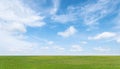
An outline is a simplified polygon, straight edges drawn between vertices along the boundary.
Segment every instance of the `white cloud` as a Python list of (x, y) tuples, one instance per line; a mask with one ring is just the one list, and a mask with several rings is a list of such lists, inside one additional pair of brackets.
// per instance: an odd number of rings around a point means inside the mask
[(39, 50), (42, 51), (57, 51), (55, 52), (61, 51), (61, 52), (65, 51), (65, 48), (63, 47), (58, 46), (54, 45), (56, 46), (52, 46), (48, 45), (50, 46), (41, 46)]
[(52, 20), (56, 21), (54, 22), (66, 23), (71, 22), (76, 20), (75, 16), (71, 14), (63, 14), (61, 15), (54, 15), (52, 18)]
[(89, 42), (85, 41), (82, 41), (79, 43), (83, 44), (87, 44)]
[(104, 39), (108, 39), (108, 41), (114, 41), (118, 43), (120, 43), (120, 37), (118, 32), (104, 32), (102, 33), (101, 33), (97, 35), (92, 37), (88, 37), (89, 40), (97, 40)]
[(67, 12), (66, 14), (55, 14), (59, 8), (60, 2), (60, 0), (53, 0), (54, 4), (55, 6), (56, 4), (55, 8), (53, 8), (51, 12), (52, 12), (53, 16), (52, 14), (51, 18), (54, 22), (65, 23), (72, 22), (76, 20), (77, 18), (76, 14), (75, 16), (76, 13), (72, 13), (71, 10), (70, 11), (68, 7)]
[[(103, 18), (110, 13), (112, 13), (112, 10), (113, 12), (119, 3), (119, 1), (107, 0), (98, 0), (96, 3), (88, 4), (83, 7), (82, 7), (81, 11), (81, 15), (83, 18), (84, 22), (86, 25), (90, 25), (90, 26), (98, 23), (101, 18)], [(111, 7), (111, 8), (108, 7), (112, 6)]]
[(1, 0), (0, 5), (0, 20), (1, 18), (0, 23), (0, 29), (10, 31), (17, 31), (15, 30), (22, 32), (26, 32), (26, 26), (30, 26), (32, 27), (36, 26), (40, 27), (44, 25), (46, 24), (42, 21), (44, 17), (40, 16), (39, 16), (35, 13), (36, 12), (31, 9), (27, 7), (25, 7), (23, 3), (19, 1), (13, 0), (10, 1), (6, 0)]
[[(80, 5), (74, 6), (70, 6), (72, 5), (68, 6), (68, 7), (66, 11), (68, 13), (64, 14), (60, 14), (58, 15), (54, 14), (51, 18), (53, 21), (63, 23), (69, 23), (77, 20), (81, 21), (79, 22), (82, 23), (88, 26), (91, 26), (89, 27), (93, 29), (98, 27), (95, 26), (97, 25), (101, 22), (99, 22), (102, 18), (106, 17), (106, 16), (114, 13), (114, 9), (115, 11), (118, 6), (120, 2), (119, 0), (115, 1), (111, 0), (97, 0), (96, 2), (92, 3), (86, 3), (81, 6)], [(112, 6), (111, 7), (111, 8), (108, 7)], [(55, 4), (57, 4), (56, 2)]]
[(117, 34), (112, 32), (104, 32), (102, 33), (101, 33), (93, 37), (88, 37), (88, 39), (92, 39), (96, 40), (109, 38), (115, 37)]
[[(9, 51), (22, 51), (20, 52), (32, 50), (33, 47), (37, 45), (36, 43), (27, 41), (28, 39), (25, 38), (27, 37), (21, 34), (25, 33), (27, 30), (27, 26), (32, 27), (40, 27), (46, 24), (44, 23), (43, 19), (45, 18), (42, 16), (40, 16), (34, 11), (30, 8), (25, 6), (24, 3), (20, 2), (22, 1), (16, 0), (0, 0), (0, 46), (2, 47), (0, 47), (2, 50)], [(22, 37), (19, 37), (19, 35), (22, 35)], [(16, 33), (17, 31), (17, 35)]]
[(120, 36), (116, 36), (116, 38), (115, 39), (117, 43), (120, 43)]
[(52, 0), (53, 4), (53, 8), (51, 9), (50, 14), (55, 15), (58, 10), (60, 2), (60, 0)]
[(97, 47), (92, 49), (96, 50), (94, 51), (103, 52), (107, 52), (111, 50), (109, 48)]
[(83, 48), (81, 46), (77, 45), (73, 45), (70, 49), (70, 51), (74, 52), (78, 52), (83, 51)]
[(119, 43), (120, 43), (120, 39), (115, 40)]
[(47, 43), (50, 45), (54, 44), (54, 41), (48, 41)]
[[(7, 32), (5, 32), (1, 31), (0, 34), (0, 47), (1, 49), (6, 51), (7, 52), (15, 51), (16, 52), (20, 51), (23, 52), (32, 50), (32, 47), (35, 46), (36, 46), (36, 44), (32, 42), (32, 43), (21, 39), (17, 38), (16, 37), (12, 35)], [(23, 37), (22, 36), (22, 38), (23, 38)]]
[(75, 26), (71, 26), (63, 32), (58, 32), (58, 36), (59, 35), (63, 37), (68, 37), (73, 35), (78, 31), (73, 27)]

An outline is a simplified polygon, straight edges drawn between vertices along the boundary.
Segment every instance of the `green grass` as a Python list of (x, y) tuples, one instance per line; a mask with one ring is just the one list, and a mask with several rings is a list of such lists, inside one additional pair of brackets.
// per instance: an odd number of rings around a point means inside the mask
[(120, 69), (120, 56), (38, 56), (40, 57), (36, 56), (25, 56), (27, 57), (23, 56), (1, 56), (0, 59), (0, 69)]

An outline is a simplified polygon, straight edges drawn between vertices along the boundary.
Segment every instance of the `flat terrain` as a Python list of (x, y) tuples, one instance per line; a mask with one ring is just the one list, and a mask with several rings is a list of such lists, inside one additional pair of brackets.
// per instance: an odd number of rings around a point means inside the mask
[(0, 69), (120, 69), (120, 56), (25, 56), (27, 57), (23, 56), (0, 56)]

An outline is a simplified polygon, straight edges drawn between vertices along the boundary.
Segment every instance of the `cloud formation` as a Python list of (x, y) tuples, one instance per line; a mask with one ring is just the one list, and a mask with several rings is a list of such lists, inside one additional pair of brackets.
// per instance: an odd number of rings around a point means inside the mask
[[(35, 54), (58, 54), (58, 52), (63, 54), (67, 53), (72, 54), (70, 53), (76, 54), (80, 54), (80, 52), (87, 54), (93, 53), (94, 55), (94, 51), (96, 53), (102, 52), (104, 55), (104, 52), (108, 52), (114, 54), (115, 52), (119, 53), (120, 51), (119, 52), (120, 46), (119, 48), (120, 40), (120, 31), (119, 33), (120, 27), (120, 0), (115, 0), (117, 1), (111, 0), (97, 0), (89, 1), (85, 0), (81, 1), (76, 1), (70, 0), (65, 2), (61, 0), (40, 0), (42, 1), (36, 0), (27, 1), (19, 0), (0, 0), (0, 54), (8, 53), (11, 54), (18, 53), (18, 54), (22, 53), (22, 54), (26, 53)], [(100, 46), (105, 45), (105, 47), (97, 47), (96, 44), (99, 44)], [(64, 26), (65, 28), (67, 25), (67, 28), (63, 30)], [(84, 44), (84, 49), (80, 46), (83, 46)], [(59, 36), (63, 37), (65, 38), (60, 38)]]
[(102, 33), (101, 33), (93, 37), (89, 37), (88, 39), (99, 40), (100, 39), (104, 39), (114, 37), (118, 34), (111, 32), (104, 32)]
[(70, 50), (70, 51), (75, 52), (79, 52), (83, 51), (83, 48), (81, 46), (77, 45), (72, 45), (71, 49)]
[(33, 12), (33, 10), (29, 8), (24, 6), (24, 4), (20, 1), (10, 0), (12, 1), (5, 0), (1, 0), (0, 5), (0, 11), (1, 9), (0, 14), (0, 20), (1, 18), (0, 23), (0, 29), (7, 31), (15, 31), (26, 32), (26, 28), (27, 26), (34, 27), (34, 26), (37, 27), (37, 26), (40, 27), (46, 24), (42, 21), (43, 19), (43, 17), (38, 15), (37, 16), (37, 12), (36, 14), (34, 10)]
[(94, 51), (103, 52), (107, 52), (111, 50), (109, 48), (97, 47), (92, 49), (96, 50)]
[(50, 12), (50, 14), (55, 15), (59, 8), (60, 2), (60, 0), (52, 0), (53, 6)]
[(77, 31), (74, 27), (75, 26), (70, 26), (69, 28), (62, 32), (58, 32), (58, 36), (59, 35), (63, 37), (69, 37), (75, 34)]
[(44, 17), (40, 16), (34, 11), (30, 8), (25, 6), (24, 3), (20, 2), (22, 1), (16, 0), (1, 0), (0, 3), (0, 42), (1, 48), (2, 48), (7, 51), (29, 51), (34, 45), (35, 47), (35, 44), (28, 41), (24, 40), (25, 38), (24, 34), (23, 37), (18, 38), (20, 39), (16, 38), (20, 36), (18, 35), (22, 35), (22, 34), (27, 32), (27, 27), (40, 27), (45, 25), (45, 22), (43, 21)]

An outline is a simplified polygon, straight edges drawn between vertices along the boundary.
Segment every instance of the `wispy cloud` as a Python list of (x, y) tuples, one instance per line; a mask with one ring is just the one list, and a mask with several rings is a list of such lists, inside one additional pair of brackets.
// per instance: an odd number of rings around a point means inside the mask
[(92, 49), (96, 50), (94, 51), (102, 52), (106, 52), (110, 51), (110, 48), (105, 48), (101, 47), (97, 47)]
[(75, 21), (77, 19), (73, 16), (75, 15), (69, 14), (64, 14), (60, 15), (55, 15), (52, 17), (52, 21), (53, 19), (55, 22), (64, 23), (62, 24)]
[(101, 33), (93, 37), (88, 37), (88, 39), (98, 40), (101, 39), (111, 38), (116, 36), (118, 34), (111, 32), (104, 32), (102, 33)]
[(83, 44), (87, 44), (89, 42), (85, 41), (82, 41), (79, 43)]
[(83, 48), (79, 45), (72, 45), (72, 48), (71, 46), (70, 51), (75, 52), (79, 52), (83, 51)]
[[(10, 53), (11, 52), (27, 52), (33, 49), (31, 48), (37, 45), (36, 44), (36, 43), (23, 40), (24, 38), (25, 37), (20, 38), (20, 39), (15, 37), (15, 36), (12, 35), (7, 32), (0, 31), (0, 43), (1, 49), (5, 51)], [(1, 53), (0, 52), (0, 54), (1, 54)]]
[(60, 0), (52, 0), (53, 4), (53, 6), (50, 12), (50, 14), (55, 15), (59, 8), (60, 2)]
[[(120, 2), (120, 1), (116, 0), (118, 1), (108, 0), (98, 0), (97, 2), (93, 3), (88, 3), (82, 6), (77, 5), (79, 6), (68, 6), (67, 13), (66, 14), (56, 15), (52, 17), (52, 21), (53, 20), (60, 23), (66, 23), (76, 21), (76, 20), (80, 20), (80, 23), (82, 23), (88, 26), (93, 27), (95, 26), (93, 25), (98, 25), (100, 22), (100, 20), (110, 14), (113, 14), (115, 9), (117, 8), (117, 6)], [(111, 7), (111, 8), (108, 7), (112, 6)]]
[[(92, 26), (96, 24), (99, 24), (100, 19), (101, 19), (108, 15), (108, 14), (112, 14), (117, 7), (117, 6), (119, 3), (119, 1), (117, 0), (118, 1), (108, 0), (98, 0), (96, 3), (88, 4), (81, 8), (81, 16), (83, 19), (85, 24), (89, 26)], [(112, 6), (111, 7), (111, 8), (108, 7)]]
[(120, 43), (120, 38), (119, 33), (118, 36), (117, 35), (115, 39), (117, 43)]
[(120, 43), (120, 38), (119, 33), (115, 32), (102, 32), (102, 33), (95, 35), (97, 36), (88, 37), (89, 40), (101, 40), (105, 39), (109, 41), (114, 41), (118, 43)]
[[(56, 53), (63, 54), (67, 53), (69, 54), (73, 53), (74, 54), (79, 54), (79, 52), (83, 52), (83, 54), (92, 50), (91, 54), (92, 53), (97, 52), (103, 52), (101, 53), (108, 52), (116, 52), (112, 50), (118, 50), (118, 52), (119, 52), (120, 34), (119, 30), (120, 24), (120, 12), (119, 8), (120, 2), (119, 0), (113, 1), (115, 0), (99, 0), (91, 1), (89, 2), (85, 1), (75, 4), (76, 0), (73, 4), (71, 0), (66, 3), (63, 5), (64, 1), (58, 0), (46, 0), (38, 1), (40, 0), (35, 1), (31, 1), (32, 5), (27, 3), (30, 1), (23, 2), (25, 1), (21, 0), (23, 1), (17, 0), (0, 0), (0, 54), (9, 53), (9, 54), (13, 54), (18, 53), (18, 54), (22, 53), (22, 54), (26, 53), (35, 54), (58, 54)], [(108, 48), (100, 46), (98, 47), (93, 45), (98, 42), (99, 46), (103, 43), (110, 45), (110, 47)], [(94, 28), (98, 28), (97, 29), (90, 31), (86, 31), (86, 29), (90, 30)], [(63, 25), (64, 27), (69, 26), (69, 27), (63, 30)], [(100, 29), (101, 33), (96, 34), (98, 33)], [(92, 47), (90, 49), (86, 48), (88, 47)], [(65, 38), (59, 38), (59, 36)], [(85, 48), (83, 49), (82, 44)], [(112, 27), (115, 26), (115, 29)], [(53, 30), (52, 26), (53, 27), (55, 28)], [(74, 46), (73, 42), (74, 43), (76, 44)], [(69, 41), (65, 40), (69, 39)], [(57, 24), (60, 23), (62, 24)], [(47, 35), (50, 34), (49, 36)]]
[(34, 11), (30, 8), (25, 6), (21, 1), (15, 0), (7, 1), (9, 0), (1, 0), (0, 3), (0, 43), (1, 47), (2, 47), (7, 51), (21, 51), (25, 50), (23, 51), (31, 50), (33, 46), (37, 45), (36, 44), (32, 42), (32, 43), (28, 41), (23, 39), (24, 38), (24, 34), (23, 37), (19, 37), (22, 39), (15, 38), (22, 34), (26, 32), (27, 32), (27, 27), (40, 27), (45, 25), (45, 22), (43, 21), (44, 17), (40, 16)]
[(120, 43), (120, 39), (117, 39), (117, 42)]
[(19, 1), (12, 0), (10, 1), (2, 0), (0, 3), (1, 7), (0, 5), (1, 12), (0, 10), (0, 16), (1, 20), (0, 21), (1, 21), (0, 26), (1, 24), (0, 28), (3, 30), (13, 30), (11, 31), (15, 30), (23, 32), (27, 31), (26, 30), (26, 26), (31, 26), (32, 27), (37, 26), (39, 26), (37, 27), (42, 26), (46, 24), (42, 21), (43, 19), (43, 17), (41, 16), (39, 16), (35, 13), (36, 12), (31, 9), (27, 7), (25, 7), (23, 3)]

